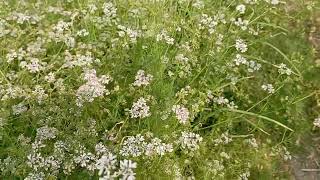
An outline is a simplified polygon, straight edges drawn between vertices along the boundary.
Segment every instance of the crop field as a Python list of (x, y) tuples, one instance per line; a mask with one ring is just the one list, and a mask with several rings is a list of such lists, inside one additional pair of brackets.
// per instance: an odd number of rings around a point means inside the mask
[(7, 180), (135, 180), (296, 180), (320, 180), (320, 0), (0, 0), (0, 179)]

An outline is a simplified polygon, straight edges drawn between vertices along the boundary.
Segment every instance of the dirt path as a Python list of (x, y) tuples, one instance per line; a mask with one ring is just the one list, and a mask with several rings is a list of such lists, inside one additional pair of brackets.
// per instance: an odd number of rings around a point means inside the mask
[[(292, 178), (294, 180), (320, 180), (320, 137), (319, 133), (314, 133), (310, 132), (310, 133), (305, 134), (296, 142), (299, 148), (301, 146), (301, 151), (293, 156), (292, 160), (290, 161), (289, 166), (291, 170)], [(318, 14), (314, 14), (309, 23), (310, 27), (308, 38), (309, 42), (311, 43), (315, 50), (315, 60), (316, 64), (320, 67), (320, 13), (316, 13)]]

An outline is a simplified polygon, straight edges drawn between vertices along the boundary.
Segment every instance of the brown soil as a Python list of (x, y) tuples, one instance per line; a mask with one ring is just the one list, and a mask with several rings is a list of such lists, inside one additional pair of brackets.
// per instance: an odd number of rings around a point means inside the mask
[[(308, 135), (304, 135), (296, 142), (299, 147), (301, 147), (301, 153), (297, 153), (296, 155), (293, 155), (293, 157), (289, 164), (289, 167), (291, 171), (291, 179), (296, 180), (320, 180), (320, 138), (319, 133), (311, 135), (311, 133)], [(315, 13), (308, 24), (309, 26), (309, 30), (308, 39), (314, 48), (315, 52), (315, 62), (320, 68), (320, 11), (319, 13)]]

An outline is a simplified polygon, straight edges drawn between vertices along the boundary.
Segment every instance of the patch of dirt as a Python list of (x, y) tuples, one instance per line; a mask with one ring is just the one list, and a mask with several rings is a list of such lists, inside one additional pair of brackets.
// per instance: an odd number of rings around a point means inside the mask
[[(320, 180), (320, 137), (319, 133), (311, 134), (312, 132), (303, 135), (296, 143), (301, 148), (301, 152), (293, 155), (292, 160), (288, 163), (291, 173), (291, 179), (296, 180)], [(316, 65), (320, 67), (320, 13), (318, 12), (313, 15), (308, 24), (308, 28), (309, 30), (307, 38), (312, 45), (315, 51), (315, 61)]]
[(309, 34), (308, 39), (310, 43), (311, 43), (315, 50), (315, 61), (318, 66), (320, 66), (320, 13), (316, 13), (318, 14), (313, 15), (313, 18), (311, 18), (310, 25), (311, 25)]
[(315, 138), (317, 137), (311, 138), (313, 137), (303, 137), (305, 138), (297, 141), (297, 145), (298, 145), (303, 148), (302, 153), (296, 154), (298, 155), (293, 155), (292, 159), (289, 163), (289, 165), (291, 169), (292, 179), (299, 180), (320, 180), (320, 137)]

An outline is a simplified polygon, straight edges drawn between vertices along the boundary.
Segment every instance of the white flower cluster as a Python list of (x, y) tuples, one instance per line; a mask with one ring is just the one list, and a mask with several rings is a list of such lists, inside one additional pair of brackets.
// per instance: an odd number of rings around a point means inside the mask
[(248, 29), (249, 21), (247, 20), (243, 20), (243, 19), (239, 17), (239, 18), (236, 19), (234, 23), (235, 25), (239, 27), (243, 30), (247, 30)]
[(191, 5), (194, 7), (198, 9), (203, 9), (205, 5), (203, 1), (201, 0), (195, 0), (195, 2)]
[(44, 126), (42, 127), (37, 129), (37, 135), (36, 133), (37, 140), (43, 141), (41, 140), (47, 140), (56, 138), (56, 136), (58, 132), (58, 130), (57, 129), (53, 127)]
[(10, 33), (11, 30), (9, 29), (8, 28), (9, 25), (6, 20), (2, 19), (0, 19), (0, 37), (3, 37)]
[(49, 74), (45, 76), (45, 80), (49, 83), (52, 83), (56, 81), (55, 74), (53, 72), (49, 72), (51, 73), (47, 73)]
[(139, 134), (138, 135), (129, 137), (123, 142), (122, 147), (120, 151), (120, 155), (128, 157), (129, 156), (138, 157), (144, 154), (144, 155), (149, 156), (153, 156), (157, 155), (162, 156), (173, 151), (173, 148), (172, 144), (167, 144), (162, 142), (162, 140), (158, 138), (154, 138), (150, 140), (150, 142), (146, 141), (144, 136), (143, 136)]
[(95, 59), (92, 55), (92, 53), (88, 51), (84, 54), (79, 54), (73, 55), (68, 51), (67, 50), (64, 52), (65, 56), (65, 62), (62, 67), (65, 68), (72, 68), (77, 66), (80, 67), (87, 67), (91, 65), (96, 62), (97, 63), (101, 62), (100, 61), (99, 59)]
[[(32, 147), (30, 154), (27, 156), (27, 160), (26, 164), (31, 168), (32, 168), (33, 173), (32, 171), (28, 176), (30, 179), (33, 175), (37, 176), (37, 174), (41, 174), (41, 170), (44, 170), (48, 172), (52, 172), (54, 174), (58, 173), (58, 169), (59, 169), (62, 163), (63, 158), (59, 158), (59, 157), (63, 157), (63, 154), (59, 153), (56, 155), (45, 156), (40, 152), (41, 148), (47, 147), (45, 146), (47, 145), (43, 144), (43, 140), (53, 139), (56, 137), (57, 129), (45, 126), (37, 129), (37, 134), (36, 139), (32, 144), (31, 143)], [(54, 152), (57, 152), (55, 148)], [(55, 146), (56, 148), (56, 144), (55, 142)]]
[(277, 5), (281, 2), (278, 0), (264, 0), (267, 2), (273, 5)]
[(230, 155), (225, 152), (221, 152), (220, 155), (222, 158), (229, 159), (231, 158)]
[(247, 45), (245, 41), (241, 39), (237, 39), (236, 42), (235, 46), (237, 51), (242, 52), (240, 53), (245, 53), (248, 49)]
[(223, 171), (225, 168), (222, 161), (216, 160), (212, 160), (212, 162), (209, 162), (208, 165), (210, 168), (210, 172), (214, 175), (212, 176), (216, 176), (223, 177), (224, 176), (224, 172)]
[[(120, 168), (118, 174), (119, 174), (121, 178), (119, 179), (124, 180), (134, 180), (135, 178), (135, 174), (133, 170), (137, 167), (137, 164), (134, 162), (133, 161), (124, 159), (120, 161)], [(109, 180), (108, 178), (104, 180)]]
[(199, 24), (199, 28), (202, 29), (203, 29), (207, 28), (209, 33), (210, 34), (214, 33), (219, 22), (219, 20), (217, 16), (211, 17), (206, 14), (202, 14)]
[(260, 147), (259, 146), (255, 138), (249, 138), (251, 139), (246, 139), (245, 142), (249, 144), (251, 146), (256, 149), (256, 148)]
[(30, 173), (27, 175), (28, 176), (23, 179), (25, 180), (44, 180), (45, 178), (45, 174), (43, 172), (40, 172), (36, 173)]
[(41, 38), (37, 38), (37, 40), (33, 42), (28, 43), (26, 48), (24, 48), (22, 47), (17, 50), (12, 50), (12, 49), (7, 53), (6, 58), (7, 62), (10, 63), (14, 60), (16, 59), (20, 61), (19, 62), (20, 67), (25, 68), (30, 71), (35, 72), (37, 72), (43, 68), (46, 64), (45, 62), (41, 62), (40, 59), (34, 57), (46, 51), (46, 49), (42, 47), (45, 42), (45, 40)]
[(88, 81), (84, 84), (85, 85), (80, 86), (76, 93), (77, 99), (76, 103), (79, 107), (83, 106), (83, 103), (86, 102), (93, 102), (95, 98), (104, 96), (106, 94), (107, 96), (110, 92), (105, 88), (105, 85), (110, 83), (112, 79), (111, 77), (106, 75), (102, 75), (100, 78), (96, 76), (96, 71), (93, 69), (89, 70), (85, 70), (84, 76), (84, 80)]
[(19, 65), (21, 68), (25, 68), (26, 69), (31, 73), (36, 73), (45, 69), (46, 65), (46, 62), (42, 62), (37, 58), (27, 58), (27, 61), (21, 61)]
[(169, 36), (167, 31), (166, 30), (162, 30), (158, 35), (157, 33), (156, 40), (157, 42), (162, 41), (164, 40), (167, 44), (172, 45), (174, 44), (175, 39)]
[(248, 70), (248, 72), (252, 72), (260, 70), (261, 66), (262, 65), (256, 62), (251, 60), (252, 61), (249, 61), (244, 57), (240, 54), (237, 54), (235, 59), (233, 60), (236, 66), (245, 65), (247, 66)]
[(188, 109), (181, 105), (174, 105), (172, 108), (172, 110), (175, 114), (177, 119), (178, 119), (181, 124), (186, 124), (188, 122), (190, 113), (189, 113)]
[(1, 100), (4, 101), (4, 100), (20, 98), (24, 97), (28, 94), (26, 92), (22, 87), (16, 86), (9, 84), (7, 87), (3, 86), (0, 85), (1, 89), (0, 87), (0, 95), (2, 96)]
[(256, 62), (251, 60), (252, 61), (250, 61), (246, 64), (248, 67), (248, 72), (252, 72), (260, 70), (261, 66), (262, 65)]
[(244, 4), (240, 4), (236, 6), (236, 9), (240, 14), (244, 14), (246, 9), (246, 6)]
[(177, 54), (175, 57), (175, 60), (178, 60), (176, 61), (182, 64), (187, 63), (189, 60), (189, 58), (184, 56), (184, 55), (180, 53), (181, 54)]
[(264, 84), (260, 87), (265, 91), (266, 91), (270, 94), (272, 94), (276, 91), (275, 90), (272, 84)]
[(283, 157), (285, 161), (291, 160), (292, 158), (291, 153), (289, 152), (285, 146), (282, 146), (283, 153)]
[[(174, 62), (180, 66), (178, 66), (179, 70), (179, 77), (184, 78), (189, 74), (190, 76), (191, 72), (191, 69), (194, 64), (196, 61), (195, 59), (191, 59), (185, 56), (184, 54), (180, 53), (175, 56), (175, 60)], [(169, 76), (171, 76), (170, 73)]]
[(8, 54), (7, 52), (6, 59), (9, 64), (10, 63), (14, 60), (16, 59), (21, 60), (26, 56), (26, 51), (21, 48), (17, 51), (11, 49), (9, 52)]
[(67, 16), (71, 16), (72, 14), (72, 12), (68, 11), (67, 11), (64, 9), (60, 7), (56, 7), (50, 6), (47, 8), (47, 12), (50, 13), (58, 15)]
[(145, 74), (145, 71), (143, 70), (139, 70), (136, 75), (135, 77), (135, 81), (134, 81), (133, 85), (138, 87), (145, 86), (149, 85), (153, 78), (154, 77), (150, 74)]
[(227, 144), (231, 142), (232, 142), (232, 138), (229, 134), (228, 132), (224, 132), (226, 133), (222, 133), (221, 136), (213, 141), (215, 145), (216, 146), (220, 144)]
[(72, 36), (70, 28), (73, 26), (72, 22), (65, 22), (61, 20), (54, 26), (53, 25), (52, 31), (48, 33), (49, 38), (54, 41), (57, 42), (64, 42), (67, 46), (71, 48), (75, 47), (76, 41), (75, 43), (75, 38)]
[(229, 100), (226, 98), (222, 96), (217, 97), (213, 97), (210, 93), (208, 93), (208, 97), (210, 100), (211, 98), (213, 102), (219, 105), (225, 105), (229, 108), (233, 109), (237, 109), (238, 107), (234, 102)]
[(257, 4), (258, 2), (258, 0), (245, 0), (246, 5), (247, 4), (252, 4), (250, 5), (254, 4)]
[(319, 127), (320, 129), (320, 117), (319, 117), (315, 119), (314, 120), (313, 124), (315, 127)]
[(20, 103), (16, 105), (12, 106), (12, 110), (14, 115), (18, 115), (28, 110), (28, 109), (25, 105), (25, 104), (21, 102), (22, 103)]
[(82, 29), (80, 30), (76, 33), (77, 35), (77, 36), (81, 37), (85, 37), (89, 35), (89, 33), (86, 29)]
[(194, 88), (193, 90), (189, 85), (183, 88), (180, 88), (182, 89), (175, 94), (175, 95), (178, 99), (182, 100), (183, 104), (187, 104), (188, 103), (184, 100), (187, 99), (188, 96), (194, 94), (192, 93), (196, 93), (195, 92)]
[(250, 171), (247, 171), (243, 173), (239, 175), (239, 176), (238, 180), (249, 180), (250, 175)]
[(118, 35), (121, 37), (127, 36), (129, 39), (131, 43), (135, 43), (137, 42), (137, 38), (141, 35), (141, 32), (136, 30), (134, 30), (130, 28), (120, 25), (119, 25), (116, 27), (120, 30), (118, 30)]
[(131, 118), (142, 118), (149, 117), (151, 115), (150, 111), (150, 107), (147, 105), (146, 100), (142, 97), (141, 97), (136, 101), (138, 102), (134, 102), (131, 109), (129, 111)]
[(202, 142), (203, 138), (198, 134), (192, 133), (194, 132), (189, 132), (183, 131), (181, 137), (179, 138), (179, 142), (181, 145), (182, 149), (184, 149), (188, 151), (195, 151), (199, 149), (200, 148), (199, 144)]
[(80, 166), (86, 168), (90, 171), (98, 170), (98, 175), (101, 177), (98, 179), (103, 180), (116, 179), (127, 180), (129, 179), (134, 180), (135, 178), (135, 174), (134, 170), (137, 166), (138, 165), (134, 162), (130, 160), (124, 159), (119, 161), (117, 160), (117, 156), (112, 153), (101, 143), (100, 143), (95, 146), (96, 154), (89, 152), (82, 146), (81, 145), (77, 151), (76, 149), (76, 154), (77, 154), (74, 158), (74, 162)]
[(246, 64), (245, 65), (248, 63), (247, 59), (240, 54), (237, 54), (235, 60), (234, 58), (234, 63), (238, 66), (242, 64)]
[(14, 12), (6, 19), (8, 20), (15, 21), (19, 24), (29, 23), (32, 24), (37, 24), (41, 19), (42, 18), (37, 15), (29, 15), (22, 13)]
[(108, 2), (107, 2), (103, 4), (102, 9), (103, 7), (103, 12), (106, 18), (107, 17), (108, 19), (112, 19), (116, 17), (117, 15), (117, 8), (112, 4), (114, 3)]
[(292, 70), (288, 68), (286, 64), (282, 63), (278, 65), (278, 71), (281, 75), (285, 74), (289, 76), (290, 75), (292, 74)]
[(36, 101), (40, 104), (48, 97), (48, 93), (47, 95), (44, 89), (44, 88), (39, 85), (36, 85), (34, 89), (31, 93), (32, 96), (38, 100)]
[(109, 179), (114, 178), (114, 175), (111, 173), (116, 169), (117, 163), (117, 161), (116, 156), (111, 153), (105, 153), (97, 160), (96, 164), (96, 168), (97, 168), (99, 172), (98, 173), (101, 178), (99, 179)]

